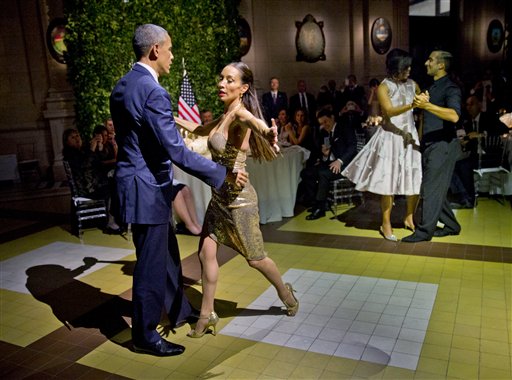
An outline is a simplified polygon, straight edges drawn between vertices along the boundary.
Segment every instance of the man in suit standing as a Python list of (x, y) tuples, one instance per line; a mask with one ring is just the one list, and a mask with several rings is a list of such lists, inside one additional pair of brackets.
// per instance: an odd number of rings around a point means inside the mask
[[(173, 164), (217, 188), (223, 185), (227, 169), (187, 149), (176, 126), (172, 111), (170, 96), (158, 82), (158, 77), (169, 73), (173, 57), (171, 39), (166, 30), (157, 25), (145, 24), (136, 29), (132, 42), (137, 61), (132, 70), (119, 80), (112, 92), (110, 99), (111, 114), (117, 129), (117, 141), (119, 146), (115, 178), (119, 197), (121, 216), (125, 223), (131, 223), (137, 260), (133, 276), (133, 297), (132, 339), (134, 351), (160, 356), (180, 355), (185, 347), (163, 340), (156, 330), (163, 312), (168, 313), (176, 311), (178, 315), (168, 316), (176, 321), (187, 320), (193, 310), (183, 292), (180, 282), (181, 274), (180, 258), (175, 235), (170, 224), (171, 216), (171, 198), (173, 174)], [(238, 175), (233, 181), (239, 186), (245, 185), (246, 177)]]
[[(420, 191), (423, 203), (421, 222), (417, 223), (415, 232), (400, 241), (405, 242), (413, 242), (430, 241), (433, 236), (440, 237), (460, 234), (461, 227), (454, 214), (447, 199), (447, 195), (453, 173), (456, 160), (460, 157), (461, 152), (460, 143), (456, 137), (455, 126), (461, 116), (461, 89), (449, 78), (448, 73), (453, 57), (449, 52), (437, 50), (431, 53), (425, 64), (428, 75), (433, 77), (434, 81), (427, 92), (415, 96), (413, 106), (423, 109), (424, 116), (423, 127), (423, 135), (421, 141), (423, 178)], [(444, 223), (444, 228), (440, 229), (436, 228), (438, 222)]]
[(273, 118), (277, 120), (278, 115), (280, 110), (284, 109), (288, 110), (288, 100), (286, 92), (279, 91), (279, 79), (276, 77), (272, 77), (270, 80), (270, 91), (263, 94), (262, 97), (262, 104), (264, 116), (265, 120), (270, 127), (271, 125), (271, 119)]
[(346, 79), (344, 89), (342, 93), (341, 107), (339, 108), (342, 109), (346, 105), (348, 101), (352, 101), (356, 103), (362, 111), (366, 112), (367, 106), (367, 101), (364, 88), (358, 85), (356, 76), (354, 74), (350, 74)]
[(349, 128), (343, 128), (336, 120), (332, 110), (328, 109), (321, 109), (318, 114), (318, 122), (320, 126), (319, 138), (322, 140), (316, 144), (321, 147), (317, 155), (318, 159), (316, 165), (304, 169), (301, 173), (301, 179), (305, 182), (301, 185), (304, 191), (315, 195), (315, 201), (311, 214), (306, 217), (307, 220), (314, 220), (324, 216), (328, 209), (327, 198), (331, 181), (342, 177), (341, 172), (347, 166), (357, 153), (357, 142), (355, 131)]
[(296, 110), (300, 108), (306, 110), (307, 115), (307, 119), (310, 125), (314, 126), (316, 119), (316, 100), (314, 95), (307, 92), (306, 84), (304, 80), (299, 80), (297, 83), (297, 94), (290, 97), (290, 106), (289, 113), (293, 119)]

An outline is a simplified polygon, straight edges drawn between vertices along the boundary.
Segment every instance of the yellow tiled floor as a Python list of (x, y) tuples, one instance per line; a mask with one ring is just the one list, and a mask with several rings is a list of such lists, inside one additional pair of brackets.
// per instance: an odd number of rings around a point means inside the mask
[[(266, 243), (266, 249), (283, 273), (291, 269), (324, 272), (384, 279), (437, 284), (437, 293), (416, 369), (412, 370), (285, 347), (225, 335), (220, 332), (217, 336), (207, 335), (201, 339), (194, 340), (187, 337), (188, 327), (182, 327), (167, 338), (186, 347), (185, 354), (176, 357), (164, 358), (135, 354), (123, 345), (130, 340), (129, 329), (93, 349), (78, 360), (79, 364), (132, 379), (185, 379), (208, 378), (255, 379), (506, 379), (512, 378), (512, 264), (506, 263), (343, 249), (342, 247), (308, 246), (275, 242), (281, 231), (301, 231), (326, 236), (332, 234), (378, 239), (376, 231), (346, 227), (343, 223), (327, 218), (306, 222), (302, 213), (273, 232), (273, 242)], [(62, 327), (49, 306), (30, 295), (8, 290), (1, 283), (0, 298), (0, 340), (21, 347), (26, 347)], [(436, 242), (512, 248), (512, 214), (509, 203), (505, 206), (493, 201), (481, 201), (477, 209), (459, 211), (457, 216), (463, 227), (461, 235), (436, 240)], [(249, 268), (242, 257), (238, 256), (221, 266), (215, 306), (221, 317), (218, 330), (222, 329), (267, 289), (269, 285), (259, 273)], [(55, 227), (39, 233), (0, 245), (2, 262), (55, 242), (80, 243), (62, 228)], [(111, 264), (82, 277), (78, 280), (111, 295), (122, 294), (131, 288), (131, 277), (122, 272), (120, 265)], [(132, 243), (117, 236), (103, 235), (100, 231), (90, 230), (85, 233), (85, 245), (132, 250), (123, 260), (135, 261)], [(197, 250), (197, 237), (178, 235), (183, 259)], [(198, 306), (201, 288), (194, 286), (186, 291), (193, 303)], [(403, 237), (407, 232), (396, 228), (397, 237)]]

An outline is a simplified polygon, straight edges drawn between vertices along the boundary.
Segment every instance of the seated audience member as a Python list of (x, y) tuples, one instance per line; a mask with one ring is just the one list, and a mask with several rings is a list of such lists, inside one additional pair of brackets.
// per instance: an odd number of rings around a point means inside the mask
[[(102, 165), (102, 169), (107, 173), (115, 169), (116, 159), (116, 150), (113, 145), (109, 141), (109, 133), (107, 128), (103, 125), (99, 125), (94, 128), (93, 132), (93, 136), (91, 139), (91, 150), (96, 153), (100, 160)], [(114, 173), (112, 171), (111, 175)]]
[(277, 119), (279, 111), (282, 109), (288, 109), (288, 101), (287, 94), (284, 92), (279, 90), (279, 79), (276, 77), (272, 77), (269, 82), (270, 90), (262, 95), (262, 110), (265, 120), (270, 127), (272, 124), (270, 119)]
[(190, 188), (184, 184), (174, 179), (173, 180), (173, 190), (171, 196), (173, 209), (179, 219), (183, 224), (185, 228), (181, 228), (180, 224), (177, 225), (177, 233), (189, 233), (193, 235), (199, 235), (201, 231), (202, 227), (198, 220), (196, 210), (192, 193)]
[[(468, 208), (473, 208), (475, 201), (474, 172), (480, 165), (487, 166), (500, 166), (501, 151), (499, 145), (499, 135), (507, 132), (507, 128), (502, 124), (494, 114), (482, 111), (482, 103), (481, 98), (477, 95), (470, 95), (467, 99), (465, 104), (467, 116), (463, 122), (462, 128), (457, 131), (457, 135), (461, 141), (463, 153), (461, 159), (456, 162), (455, 167), (450, 186), (450, 190), (455, 200), (450, 206), (455, 209)], [(495, 148), (490, 145), (491, 141), (498, 142), (498, 153)]]
[(213, 121), (213, 115), (211, 111), (212, 110), (206, 109), (204, 111), (203, 109), (200, 113), (201, 124), (204, 125), (212, 121)]
[[(76, 129), (66, 129), (63, 134), (63, 159), (68, 162), (75, 184), (77, 196), (98, 200), (103, 199), (109, 206), (110, 194), (107, 176), (101, 165), (101, 158), (96, 152), (99, 142), (98, 138), (90, 143), (89, 149), (83, 149), (81, 136)], [(120, 233), (120, 228), (115, 222), (114, 217), (109, 213), (107, 227), (107, 232)]]
[(352, 130), (357, 133), (362, 133), (364, 132), (362, 124), (366, 119), (365, 114), (356, 102), (352, 101), (348, 101), (345, 105), (340, 112), (339, 123), (345, 128), (353, 129)]
[(289, 134), (288, 130), (293, 128), (289, 120), (288, 113), (286, 109), (281, 109), (278, 114), (277, 121), (276, 119), (276, 124), (278, 128), (278, 141), (281, 145), (286, 146), (291, 145), (289, 139)]
[(98, 156), (104, 156), (104, 146), (108, 139), (108, 132), (105, 126), (101, 125), (97, 125), (93, 130), (92, 137), (90, 141), (90, 145), (91, 151), (98, 154)]
[(107, 128), (107, 140), (104, 144), (106, 153), (105, 152), (106, 157), (103, 164), (108, 166), (109, 169), (115, 169), (115, 167), (117, 156), (117, 152), (116, 131), (114, 127), (114, 123), (110, 117), (106, 119), (103, 125)]
[(356, 154), (356, 137), (354, 131), (349, 128), (342, 128), (336, 120), (331, 110), (326, 109), (319, 111), (317, 116), (320, 127), (320, 131), (319, 136), (321, 140), (318, 144), (321, 148), (317, 155), (319, 159), (313, 166), (304, 168), (301, 174), (301, 187), (304, 193), (302, 194), (306, 202), (312, 198), (314, 199), (313, 207), (310, 215), (305, 218), (308, 220), (314, 220), (324, 216), (329, 207), (327, 203), (327, 197), (329, 190), (331, 181), (342, 177), (341, 172), (354, 157)]
[(310, 150), (312, 149), (312, 139), (311, 127), (307, 121), (307, 115), (305, 109), (300, 108), (295, 111), (294, 116), (292, 122), (285, 126), (286, 130), (288, 133), (288, 140), (291, 145), (298, 145)]

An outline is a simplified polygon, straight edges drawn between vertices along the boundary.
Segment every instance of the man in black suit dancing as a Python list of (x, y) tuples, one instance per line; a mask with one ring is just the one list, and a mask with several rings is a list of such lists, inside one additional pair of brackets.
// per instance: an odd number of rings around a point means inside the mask
[[(461, 153), (460, 143), (456, 137), (455, 126), (461, 116), (461, 89), (449, 78), (448, 73), (453, 57), (449, 52), (438, 50), (432, 52), (425, 63), (428, 75), (433, 77), (434, 81), (428, 91), (415, 96), (413, 105), (424, 110), (423, 135), (421, 142), (423, 175), (421, 187), (421, 195), (423, 203), (421, 222), (417, 223), (415, 232), (400, 241), (405, 242), (416, 242), (429, 241), (433, 236), (440, 237), (460, 234), (461, 227), (454, 214), (447, 199), (447, 194), (450, 184), (455, 164)], [(445, 225), (441, 230), (436, 228), (438, 221)]]

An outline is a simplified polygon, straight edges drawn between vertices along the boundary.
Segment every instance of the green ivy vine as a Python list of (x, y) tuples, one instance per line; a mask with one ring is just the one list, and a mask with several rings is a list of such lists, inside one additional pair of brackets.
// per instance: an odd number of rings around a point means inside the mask
[(135, 60), (131, 43), (134, 30), (139, 24), (152, 23), (160, 25), (169, 31), (172, 39), (174, 59), (170, 75), (161, 78), (161, 84), (170, 92), (175, 112), (183, 73), (182, 60), (183, 58), (199, 107), (210, 109), (216, 113), (221, 111), (221, 105), (218, 101), (216, 85), (219, 72), (224, 65), (239, 58), (239, 40), (236, 20), (238, 16), (237, 0), (118, 0), (114, 1), (94, 0), (66, 0), (64, 4), (67, 21), (67, 34), (66, 34), (68, 78), (74, 90), (77, 128), (85, 135), (89, 135), (95, 125), (101, 124), (109, 114), (109, 96), (114, 85), (131, 67)]

